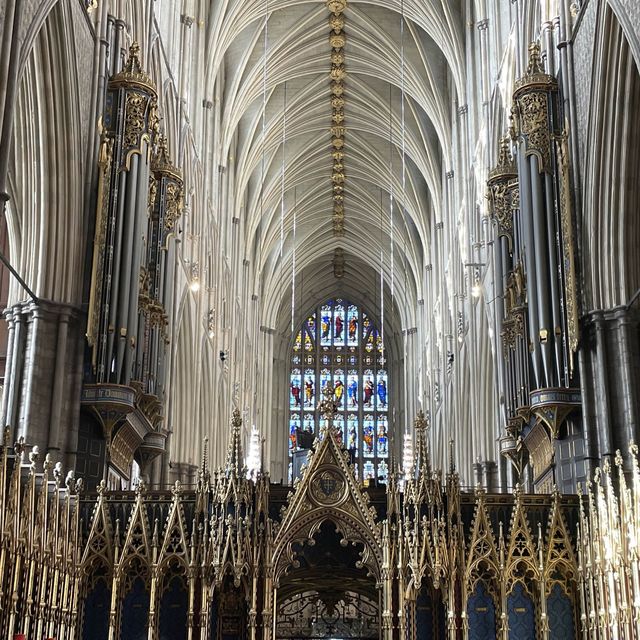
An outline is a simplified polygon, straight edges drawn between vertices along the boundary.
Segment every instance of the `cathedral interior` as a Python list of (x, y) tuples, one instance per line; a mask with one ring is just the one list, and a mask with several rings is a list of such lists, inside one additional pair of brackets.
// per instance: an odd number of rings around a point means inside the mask
[(0, 639), (18, 640), (640, 640), (640, 1), (629, 0), (0, 0)]

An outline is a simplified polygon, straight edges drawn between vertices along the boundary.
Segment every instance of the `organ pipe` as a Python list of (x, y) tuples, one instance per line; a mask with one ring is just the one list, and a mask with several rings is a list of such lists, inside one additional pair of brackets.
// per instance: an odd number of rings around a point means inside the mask
[[(502, 313), (500, 339), (506, 374), (501, 383), (508, 415), (506, 427), (509, 443), (502, 451), (511, 458), (515, 455), (516, 442), (520, 448), (524, 445), (537, 463), (533, 473), (534, 483), (548, 482), (553, 469), (553, 441), (558, 437), (561, 424), (580, 403), (580, 390), (573, 388), (574, 361), (573, 354), (577, 348), (577, 323), (572, 216), (568, 168), (567, 131), (561, 127), (559, 88), (556, 79), (544, 71), (538, 43), (532, 43), (529, 49), (529, 62), (525, 73), (514, 85), (511, 137), (502, 139), (497, 166), (490, 174), (487, 185), (490, 213), (493, 220), (498, 249), (498, 266), (505, 304), (496, 306)], [(544, 432), (535, 428), (537, 424), (543, 425)], [(546, 432), (546, 444), (540, 435)]]

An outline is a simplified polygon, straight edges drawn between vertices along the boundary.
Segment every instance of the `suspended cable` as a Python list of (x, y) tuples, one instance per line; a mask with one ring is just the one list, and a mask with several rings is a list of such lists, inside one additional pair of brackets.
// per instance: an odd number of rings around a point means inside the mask
[(401, 84), (401, 139), (402, 159), (402, 187), (403, 209), (403, 214), (406, 214), (406, 147), (405, 124), (405, 62), (404, 39), (404, 1), (401, 0), (400, 38)]
[(281, 183), (281, 201), (280, 234), (280, 260), (282, 265), (283, 252), (284, 250), (284, 230), (285, 208), (285, 177), (286, 155), (286, 131), (287, 87), (286, 81), (284, 85), (283, 107), (282, 152)]
[(384, 237), (383, 222), (383, 192), (381, 187), (380, 192), (380, 309), (381, 307), (380, 319), (381, 352), (384, 354), (384, 333), (385, 329), (384, 310), (384, 260), (383, 241)]
[(296, 266), (296, 236), (297, 228), (296, 230), (297, 202), (297, 186), (294, 190), (293, 223), (293, 228), (292, 267), (291, 294), (291, 332), (293, 333), (295, 328), (294, 324), (295, 320), (295, 288)]
[(264, 0), (265, 11), (263, 31), (264, 36), (263, 71), (262, 85), (263, 83), (262, 118), (261, 151), (261, 175), (260, 198), (260, 208), (261, 220), (263, 219), (264, 207), (264, 192), (265, 170), (266, 131), (266, 118), (267, 96), (267, 71), (268, 49), (268, 0)]
[(389, 180), (390, 184), (389, 191), (389, 208), (390, 230), (390, 269), (391, 273), (390, 282), (391, 296), (394, 297), (394, 196), (393, 173), (393, 120), (392, 97), (392, 87), (390, 84), (389, 89)]
[[(259, 198), (260, 216), (261, 222), (264, 218), (264, 194), (265, 172), (266, 132), (267, 83), (268, 40), (268, 24), (269, 10), (268, 0), (265, 0), (264, 3), (263, 46), (262, 101), (261, 164), (261, 171), (260, 194)], [(256, 327), (256, 336), (259, 335), (259, 316), (257, 311), (254, 320)], [(254, 383), (258, 376), (258, 364), (257, 359), (254, 359)], [(262, 269), (262, 252), (260, 248), (259, 253), (259, 268)], [(257, 409), (254, 403), (254, 421)], [(255, 393), (253, 397), (255, 404)]]
[[(406, 131), (405, 108), (405, 29), (404, 0), (401, 0), (400, 31), (400, 52), (401, 118), (401, 151), (402, 173), (401, 177), (402, 199), (402, 219), (404, 232), (403, 245), (404, 294), (406, 300), (408, 296), (407, 261), (407, 239), (408, 233), (406, 200), (407, 202), (406, 187)], [(407, 322), (404, 332), (404, 358), (405, 406), (405, 410), (408, 410), (408, 393), (409, 388), (408, 379), (408, 355), (409, 327)], [(409, 423), (408, 419), (405, 428), (409, 432)]]

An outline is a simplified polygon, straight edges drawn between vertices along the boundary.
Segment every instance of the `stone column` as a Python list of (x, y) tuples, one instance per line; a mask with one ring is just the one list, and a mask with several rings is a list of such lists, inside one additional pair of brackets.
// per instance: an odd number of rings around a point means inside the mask
[(11, 437), (17, 438), (23, 435), (28, 445), (39, 445), (41, 452), (51, 452), (55, 461), (63, 458), (69, 448), (74, 449), (77, 443), (68, 441), (67, 434), (71, 432), (77, 434), (78, 409), (80, 402), (80, 390), (77, 381), (80, 374), (81, 360), (77, 355), (82, 348), (86, 321), (78, 309), (70, 305), (41, 300), (37, 304), (29, 302), (15, 304), (7, 313), (13, 325), (10, 349), (7, 355), (8, 373), (3, 404), (6, 408), (4, 415), (6, 423), (15, 430)]

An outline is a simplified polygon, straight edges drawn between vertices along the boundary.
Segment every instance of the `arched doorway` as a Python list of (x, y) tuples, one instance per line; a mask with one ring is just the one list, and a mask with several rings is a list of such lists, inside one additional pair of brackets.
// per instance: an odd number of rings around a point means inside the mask
[(347, 542), (333, 521), (325, 520), (306, 543), (297, 543), (291, 546), (296, 558), (295, 565), (280, 583), (276, 608), (275, 640), (317, 640), (327, 638), (370, 640), (379, 639), (380, 627), (380, 598), (375, 579), (361, 565), (364, 548), (362, 544)]
[(326, 414), (327, 422), (320, 431), (319, 440), (309, 458), (306, 470), (286, 508), (274, 544), (272, 558), (273, 582), (268, 588), (273, 609), (273, 640), (368, 639), (380, 638), (383, 608), (390, 598), (390, 585), (382, 579), (383, 552), (381, 531), (374, 510), (369, 508), (369, 498), (360, 487), (356, 471), (344, 447), (339, 429), (333, 426), (332, 414)]

